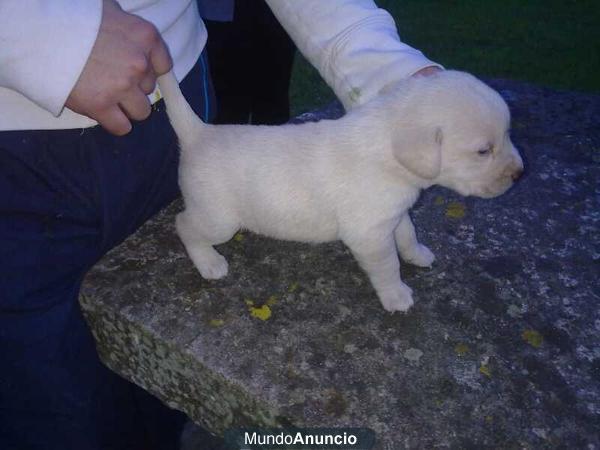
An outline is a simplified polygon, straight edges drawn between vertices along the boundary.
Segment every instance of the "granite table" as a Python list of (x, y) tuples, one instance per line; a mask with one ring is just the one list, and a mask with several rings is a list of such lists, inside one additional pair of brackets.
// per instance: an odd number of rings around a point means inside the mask
[[(218, 249), (230, 260), (230, 275), (219, 281), (204, 281), (195, 270), (174, 231), (173, 220), (182, 203), (175, 202), (97, 264), (85, 279), (80, 302), (95, 336), (102, 360), (114, 371), (135, 382), (217, 435), (234, 426), (357, 426), (373, 428), (377, 436), (376, 448), (600, 448), (600, 185), (600, 95), (557, 91), (507, 80), (489, 80), (510, 104), (513, 115), (512, 136), (525, 159), (526, 173), (513, 189), (498, 199), (463, 198), (441, 187), (425, 191), (412, 214), (421, 239), (438, 257), (431, 270), (402, 265), (403, 279), (414, 289), (416, 305), (408, 314), (389, 314), (382, 309), (365, 275), (342, 244), (310, 245), (271, 240), (244, 232)], [(341, 115), (339, 104), (301, 117), (300, 121)]]

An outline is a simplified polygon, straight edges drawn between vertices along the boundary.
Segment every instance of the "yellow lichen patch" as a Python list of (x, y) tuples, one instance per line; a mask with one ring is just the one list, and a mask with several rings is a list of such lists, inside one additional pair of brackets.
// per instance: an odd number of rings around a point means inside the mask
[(434, 200), (434, 204), (437, 206), (441, 206), (442, 205), (445, 203), (444, 198), (441, 196), (436, 196)]
[(224, 325), (224, 320), (220, 319), (212, 319), (209, 321), (209, 325), (213, 327), (219, 327), (223, 325)]
[(525, 329), (522, 334), (522, 337), (527, 343), (536, 348), (539, 348), (542, 344), (543, 340), (543, 336), (538, 332), (534, 330), (529, 329)]
[(240, 232), (239, 232), (234, 235), (233, 240), (235, 240), (237, 242), (242, 242), (244, 239), (244, 235)]
[(275, 295), (273, 295), (269, 297), (266, 302), (266, 305), (271, 306), (275, 305), (277, 303), (277, 299)]
[(482, 364), (479, 369), (479, 372), (488, 377), (491, 377), (491, 370), (489, 366), (485, 364)]
[(342, 416), (346, 411), (348, 407), (348, 402), (343, 395), (338, 391), (333, 389), (328, 392), (328, 397), (325, 402), (324, 408), (325, 412), (329, 415), (336, 416)]
[(247, 306), (251, 306), (254, 305), (254, 301), (252, 299), (248, 298), (247, 298), (245, 299), (244, 300), (244, 301)]
[(465, 355), (469, 351), (469, 347), (465, 344), (464, 343), (460, 343), (455, 346), (454, 350), (457, 355), (461, 357)]
[(461, 203), (457, 202), (450, 202), (447, 207), (446, 212), (446, 217), (457, 219), (463, 218), (465, 215), (465, 207), (466, 206)]
[(288, 291), (290, 293), (291, 293), (295, 292), (298, 288), (299, 287), (299, 283), (298, 282), (294, 282), (289, 286)]
[(249, 306), (249, 309), (251, 316), (259, 319), (264, 321), (268, 320), (271, 316), (271, 310), (269, 306), (270, 305), (265, 304), (260, 307), (257, 307)]

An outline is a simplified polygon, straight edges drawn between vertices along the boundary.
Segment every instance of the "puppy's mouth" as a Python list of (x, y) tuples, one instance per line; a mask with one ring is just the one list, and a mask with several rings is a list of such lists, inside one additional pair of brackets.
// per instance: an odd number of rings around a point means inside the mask
[(464, 182), (454, 183), (451, 185), (446, 185), (460, 194), (464, 196), (474, 196), (482, 198), (492, 198), (500, 196), (510, 189), (514, 185), (512, 178), (508, 177), (502, 177), (491, 183), (486, 184), (469, 182)]
[(492, 185), (483, 186), (478, 192), (474, 192), (471, 194), (484, 198), (493, 198), (499, 196), (503, 194), (510, 189), (513, 185), (513, 180), (510, 178), (502, 178)]

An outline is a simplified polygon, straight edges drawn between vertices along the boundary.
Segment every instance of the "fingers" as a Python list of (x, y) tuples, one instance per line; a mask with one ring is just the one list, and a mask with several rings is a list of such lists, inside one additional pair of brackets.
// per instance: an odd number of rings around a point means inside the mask
[(157, 39), (154, 46), (150, 49), (149, 56), (150, 64), (154, 72), (157, 77), (166, 73), (170, 71), (173, 65), (171, 57), (167, 48), (164, 42), (158, 33), (157, 35)]
[(157, 76), (167, 73), (172, 67), (172, 61), (167, 47), (160, 34), (153, 24), (144, 21), (137, 23), (133, 31), (134, 36), (145, 50), (145, 55), (148, 61), (150, 70)]
[(138, 121), (146, 119), (151, 114), (151, 108), (149, 100), (142, 90), (138, 90), (136, 91), (130, 91), (119, 103), (121, 110), (131, 119)]
[(139, 87), (142, 92), (146, 95), (147, 95), (151, 94), (154, 90), (156, 86), (156, 75), (153, 73), (147, 73), (142, 79), (139, 84)]
[(132, 127), (130, 120), (141, 121), (149, 117), (151, 113), (151, 105), (147, 95), (154, 91), (156, 84), (156, 76), (152, 67), (149, 64), (145, 71), (141, 71), (136, 78), (140, 80), (120, 95), (120, 100), (117, 105), (98, 115), (96, 119), (101, 126), (111, 133), (120, 136), (127, 134), (131, 131)]
[(114, 106), (106, 110), (98, 113), (97, 113), (95, 118), (104, 129), (110, 133), (118, 136), (122, 136), (127, 134), (131, 131), (132, 127), (130, 120), (118, 106)]
[(172, 68), (172, 62), (168, 50), (158, 31), (150, 23), (144, 23), (140, 33), (146, 45), (146, 51), (143, 59), (139, 58), (133, 66), (135, 72), (132, 77), (135, 81), (133, 86), (121, 95), (118, 104), (119, 108), (113, 108), (107, 118), (109, 126), (99, 121), (108, 131), (119, 135), (126, 134), (131, 130), (132, 126), (128, 119), (139, 121), (146, 119), (151, 113), (151, 104), (146, 96), (155, 90), (157, 76), (167, 72)]
[(131, 131), (132, 127), (130, 120), (140, 121), (146, 119), (151, 114), (151, 105), (146, 95), (141, 90), (137, 90), (137, 92), (129, 93), (117, 106), (113, 106), (102, 112), (97, 114), (96, 119), (101, 126), (111, 133), (120, 136), (127, 134)]

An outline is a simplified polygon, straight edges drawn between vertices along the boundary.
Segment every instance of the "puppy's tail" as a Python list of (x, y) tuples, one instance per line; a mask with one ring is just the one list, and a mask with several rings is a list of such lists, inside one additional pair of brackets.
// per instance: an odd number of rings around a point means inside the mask
[(194, 138), (206, 125), (202, 121), (194, 112), (183, 95), (172, 70), (158, 78), (158, 84), (167, 109), (167, 114), (178, 138), (181, 144)]

